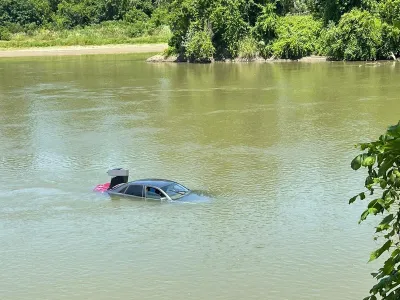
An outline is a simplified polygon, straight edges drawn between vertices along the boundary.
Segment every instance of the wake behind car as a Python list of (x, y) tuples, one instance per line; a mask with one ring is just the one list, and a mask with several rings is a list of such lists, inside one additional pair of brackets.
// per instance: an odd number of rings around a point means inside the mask
[(160, 179), (141, 179), (128, 182), (129, 171), (124, 169), (115, 169), (107, 171), (108, 175), (113, 177), (110, 183), (107, 183), (96, 186), (95, 191), (109, 193), (107, 194), (154, 200), (178, 200), (191, 194), (191, 190), (176, 182), (170, 180)]

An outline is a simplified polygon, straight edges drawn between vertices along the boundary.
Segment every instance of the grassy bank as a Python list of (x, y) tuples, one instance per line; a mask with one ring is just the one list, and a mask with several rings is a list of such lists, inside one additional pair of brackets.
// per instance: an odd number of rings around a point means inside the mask
[(84, 27), (78, 27), (69, 30), (63, 29), (64, 30), (36, 29), (31, 31), (9, 34), (8, 41), (0, 40), (0, 48), (4, 49), (15, 48), (45, 47), (54, 46), (73, 46), (77, 45), (81, 46), (119, 44), (145, 44), (166, 43), (170, 37), (171, 33), (167, 26), (161, 26), (156, 29), (143, 33), (142, 29), (123, 22), (104, 22), (104, 23), (92, 25)]

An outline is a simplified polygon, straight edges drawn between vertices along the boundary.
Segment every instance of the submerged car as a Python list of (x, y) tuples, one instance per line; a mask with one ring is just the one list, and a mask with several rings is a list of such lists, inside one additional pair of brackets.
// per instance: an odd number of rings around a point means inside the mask
[(113, 177), (110, 183), (98, 185), (94, 190), (100, 192), (105, 192), (111, 195), (125, 196), (138, 198), (156, 200), (178, 200), (191, 194), (191, 190), (176, 182), (163, 179), (141, 179), (128, 182), (129, 171), (122, 169), (115, 169), (107, 171), (108, 175), (113, 176)]

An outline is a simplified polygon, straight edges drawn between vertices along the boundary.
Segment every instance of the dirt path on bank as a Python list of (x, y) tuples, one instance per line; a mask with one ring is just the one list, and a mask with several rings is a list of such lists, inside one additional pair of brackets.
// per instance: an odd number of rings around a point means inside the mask
[(139, 53), (151, 53), (162, 52), (167, 48), (167, 44), (132, 44), (130, 45), (112, 45), (90, 46), (69, 46), (47, 47), (41, 47), (21, 49), (0, 49), (0, 58), (5, 57), (18, 57), (41, 56), (55, 56), (78, 55), (105, 54), (116, 54)]

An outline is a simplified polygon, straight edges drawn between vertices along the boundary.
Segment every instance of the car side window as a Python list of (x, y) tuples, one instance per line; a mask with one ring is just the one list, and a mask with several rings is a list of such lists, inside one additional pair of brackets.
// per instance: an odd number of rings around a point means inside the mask
[(126, 184), (122, 184), (118, 185), (112, 188), (111, 190), (112, 190), (118, 193), (123, 193), (126, 189), (128, 185)]
[(152, 187), (146, 187), (146, 198), (154, 199), (158, 199), (158, 200), (164, 197), (160, 190), (156, 188)]
[(141, 185), (131, 185), (126, 189), (125, 194), (139, 197), (143, 197), (143, 186)]

